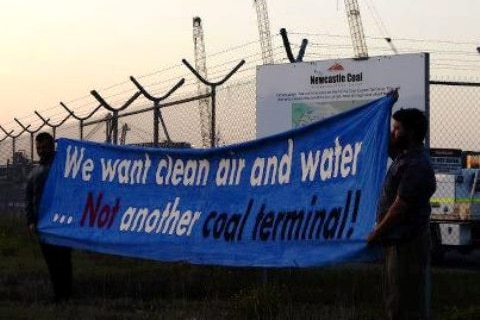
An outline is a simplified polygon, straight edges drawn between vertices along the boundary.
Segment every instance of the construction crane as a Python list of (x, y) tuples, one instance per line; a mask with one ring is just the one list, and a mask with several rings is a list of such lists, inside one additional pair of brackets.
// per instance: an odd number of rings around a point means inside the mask
[(354, 54), (355, 58), (368, 58), (368, 52), (360, 14), (359, 6), (357, 0), (344, 0), (347, 17), (353, 46), (354, 50)]
[[(206, 55), (205, 51), (204, 34), (200, 17), (193, 17), (193, 36), (194, 46), (195, 68), (200, 75), (205, 79), (207, 78)], [(200, 126), (202, 142), (202, 147), (208, 147), (211, 145), (210, 138), (211, 123), (212, 119), (210, 103), (208, 98), (199, 99)], [(208, 93), (207, 88), (201, 81), (197, 79), (197, 89), (198, 95), (203, 95)]]
[(258, 29), (261, 46), (263, 64), (273, 64), (274, 62), (273, 52), (272, 45), (269, 20), (266, 0), (254, 0), (254, 4), (256, 8)]

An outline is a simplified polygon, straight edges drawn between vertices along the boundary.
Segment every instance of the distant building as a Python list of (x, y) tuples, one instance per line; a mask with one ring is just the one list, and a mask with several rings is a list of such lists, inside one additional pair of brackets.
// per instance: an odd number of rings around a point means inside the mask
[(18, 150), (13, 156), (12, 163), (7, 162), (7, 165), (0, 165), (0, 209), (21, 208), (25, 207), (24, 194), (24, 190), (28, 175), (33, 167), (33, 163), (26, 157), (24, 152)]

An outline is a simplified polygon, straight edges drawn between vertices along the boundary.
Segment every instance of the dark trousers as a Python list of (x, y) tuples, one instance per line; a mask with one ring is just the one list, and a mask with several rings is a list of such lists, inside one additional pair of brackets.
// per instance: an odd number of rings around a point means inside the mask
[(71, 248), (53, 245), (44, 243), (40, 243), (41, 249), (48, 268), (53, 289), (55, 302), (60, 302), (68, 300), (70, 298), (72, 290), (72, 273), (71, 252)]
[(416, 236), (412, 239), (406, 242), (385, 246), (385, 265), (384, 280), (385, 300), (388, 317), (391, 320), (426, 320), (430, 318), (431, 281), (430, 252), (430, 236), (428, 230)]

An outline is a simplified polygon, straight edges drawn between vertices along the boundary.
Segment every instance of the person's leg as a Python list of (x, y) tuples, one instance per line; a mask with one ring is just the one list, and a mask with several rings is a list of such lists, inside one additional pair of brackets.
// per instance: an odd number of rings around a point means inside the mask
[(399, 289), (400, 319), (427, 320), (430, 316), (430, 250), (428, 235), (424, 234), (418, 236), (406, 243), (398, 246), (399, 268)]
[(400, 310), (399, 297), (399, 264), (398, 260), (397, 247), (393, 245), (389, 245), (384, 247), (385, 260), (384, 263), (384, 272), (383, 287), (385, 304), (387, 316), (387, 319), (391, 320), (395, 320), (399, 319)]
[(53, 288), (55, 300), (57, 302), (68, 300), (70, 298), (72, 290), (72, 275), (71, 252), (70, 248), (41, 243), (42, 252), (48, 268)]

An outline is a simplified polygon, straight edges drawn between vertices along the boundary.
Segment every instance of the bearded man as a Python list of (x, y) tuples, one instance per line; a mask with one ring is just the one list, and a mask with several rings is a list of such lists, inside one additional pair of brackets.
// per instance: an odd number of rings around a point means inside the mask
[(390, 140), (389, 155), (393, 161), (386, 176), (378, 204), (376, 227), (369, 235), (367, 240), (368, 244), (379, 243), (384, 247), (384, 291), (385, 303), (388, 319), (394, 320), (405, 319), (430, 319), (430, 298), (431, 294), (430, 275), (430, 236), (429, 221), (431, 212), (430, 199), (436, 188), (436, 181), (429, 155), (423, 144), (428, 128), (428, 122), (423, 112), (417, 109), (401, 109), (393, 114), (393, 123)]

